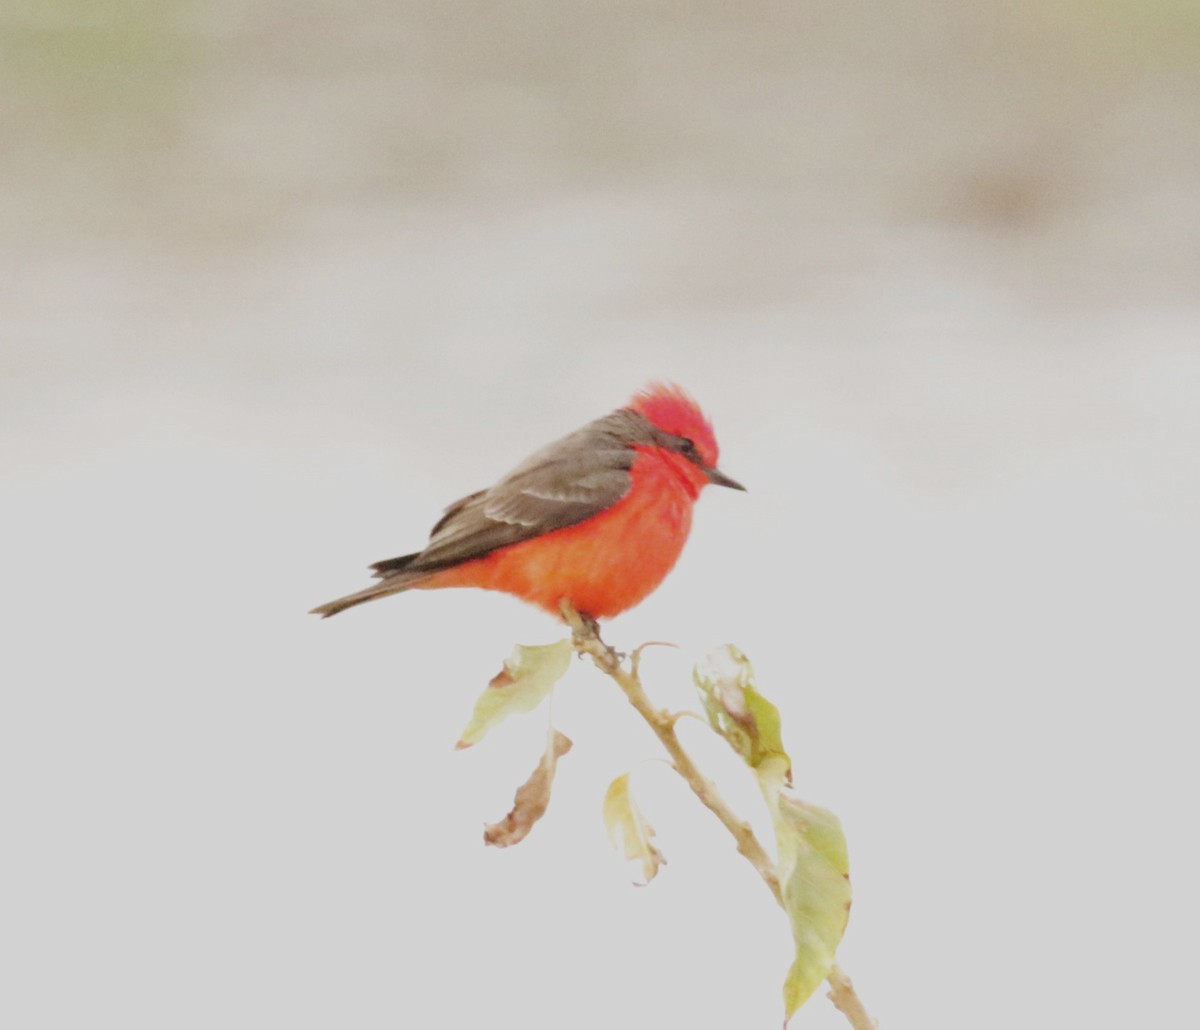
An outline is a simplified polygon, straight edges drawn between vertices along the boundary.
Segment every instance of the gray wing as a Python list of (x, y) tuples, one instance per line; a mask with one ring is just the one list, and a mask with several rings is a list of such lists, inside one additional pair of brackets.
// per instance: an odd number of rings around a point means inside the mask
[(635, 445), (654, 441), (653, 429), (641, 415), (623, 408), (590, 424), (537, 452), (488, 490), (469, 495), (450, 506), (432, 531), (429, 543), (423, 552), (374, 564), (375, 574), (383, 578), (402, 572), (433, 571), (477, 558), (494, 551), (583, 521), (602, 512), (624, 497), (632, 485), (630, 469), (636, 456)]

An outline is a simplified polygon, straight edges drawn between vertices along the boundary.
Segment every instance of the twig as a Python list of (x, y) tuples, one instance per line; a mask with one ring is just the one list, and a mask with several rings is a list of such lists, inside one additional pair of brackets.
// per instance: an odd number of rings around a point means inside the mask
[(856, 993), (851, 980), (835, 962), (826, 979), (831, 988), (827, 995), (831, 1001), (846, 1017), (855, 1030), (877, 1030), (878, 1024), (867, 1012), (861, 1000)]
[(578, 652), (589, 655), (597, 667), (615, 681), (667, 750), (676, 769), (699, 799), (727, 828), (736, 841), (738, 851), (750, 861), (778, 902), (783, 901), (774, 864), (757, 839), (748, 823), (739, 819), (719, 795), (714, 785), (701, 773), (681, 746), (674, 728), (675, 714), (654, 707), (635, 674), (624, 669), (616, 652), (601, 640), (595, 628), (564, 604), (564, 616), (572, 629), (575, 646)]
[[(714, 813), (734, 838), (738, 850), (754, 867), (777, 902), (782, 906), (782, 896), (776, 867), (747, 822), (738, 818), (721, 797), (712, 783), (702, 774), (682, 747), (675, 732), (675, 724), (680, 715), (654, 706), (642, 687), (637, 667), (638, 651), (634, 652), (631, 671), (621, 665), (621, 656), (601, 639), (594, 621), (581, 615), (564, 601), (562, 608), (564, 619), (571, 628), (576, 652), (589, 656), (598, 669), (614, 680), (669, 753), (673, 765), (705, 807)], [(855, 992), (850, 978), (835, 964), (828, 975), (829, 999), (847, 1018), (854, 1030), (877, 1030), (877, 1024), (869, 1015)]]

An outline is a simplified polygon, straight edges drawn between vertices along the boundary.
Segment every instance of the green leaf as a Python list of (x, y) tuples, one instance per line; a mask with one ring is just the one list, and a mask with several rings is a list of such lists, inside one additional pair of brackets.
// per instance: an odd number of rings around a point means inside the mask
[(761, 773), (768, 768), (783, 781), (791, 783), (791, 763), (782, 743), (780, 716), (777, 707), (760, 694), (755, 687), (753, 668), (744, 654), (733, 645), (724, 645), (709, 652), (694, 670), (694, 680), (701, 697), (709, 723), (750, 766)]
[(625, 860), (641, 862), (643, 885), (652, 881), (661, 866), (667, 864), (665, 859), (652, 842), (655, 832), (646, 820), (633, 800), (629, 790), (629, 773), (625, 773), (612, 781), (606, 793), (602, 808), (604, 821), (613, 847), (623, 852)]
[(495, 676), (477, 700), (472, 717), (455, 746), (460, 749), (477, 744), (493, 727), (513, 713), (531, 711), (540, 704), (567, 670), (574, 649), (570, 638), (553, 644), (532, 646), (517, 645), (499, 674)]
[(572, 741), (551, 726), (548, 734), (547, 745), (539, 764), (529, 778), (515, 793), (513, 809), (499, 822), (485, 826), (484, 839), (486, 844), (502, 848), (521, 842), (545, 813), (549, 803), (552, 785), (558, 759), (567, 753), (572, 747)]
[(791, 783), (791, 761), (783, 746), (779, 710), (756, 690), (753, 668), (744, 654), (731, 644), (711, 651), (695, 669), (695, 679), (709, 723), (754, 770), (773, 817), (777, 845), (782, 902), (792, 929), (796, 955), (783, 985), (787, 1020), (829, 975), (846, 924), (850, 902), (847, 849), (840, 824), (832, 812), (786, 796), (784, 788)]
[(774, 803), (774, 820), (779, 859), (779, 872), (783, 906), (789, 918), (795, 945), (795, 958), (784, 982), (785, 1023), (830, 973), (847, 922), (851, 901), (847, 845), (838, 818), (830, 811), (787, 796), (764, 785), (764, 792)]

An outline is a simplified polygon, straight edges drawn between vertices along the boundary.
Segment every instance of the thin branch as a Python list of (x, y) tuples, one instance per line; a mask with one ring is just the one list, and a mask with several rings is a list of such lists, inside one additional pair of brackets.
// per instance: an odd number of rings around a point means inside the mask
[[(782, 896), (776, 867), (747, 822), (738, 818), (721, 797), (712, 783), (702, 774), (682, 747), (675, 732), (675, 724), (680, 716), (694, 713), (674, 713), (654, 706), (642, 687), (637, 667), (640, 650), (635, 651), (628, 672), (621, 664), (623, 656), (601, 640), (595, 621), (580, 615), (565, 601), (562, 608), (564, 619), (571, 628), (576, 652), (589, 656), (598, 669), (614, 680), (666, 749), (674, 767), (705, 807), (713, 812), (734, 838), (738, 850), (754, 867), (777, 902), (782, 906)], [(869, 1015), (856, 993), (849, 977), (835, 964), (829, 972), (830, 1000), (847, 1018), (854, 1030), (877, 1030), (877, 1024)]]
[(578, 652), (589, 655), (596, 666), (614, 680), (666, 749), (675, 768), (703, 804), (714, 813), (735, 839), (738, 851), (753, 865), (779, 903), (782, 899), (778, 878), (774, 864), (746, 821), (740, 820), (720, 796), (715, 787), (698, 769), (682, 747), (674, 730), (675, 716), (671, 712), (655, 708), (643, 689), (638, 677), (622, 667), (618, 654), (601, 640), (595, 628), (564, 604), (564, 615), (572, 629), (575, 646)]
[(827, 995), (831, 1001), (846, 1017), (855, 1030), (877, 1030), (878, 1024), (867, 1012), (863, 1003), (856, 993), (851, 978), (835, 963), (829, 973), (827, 980), (831, 988)]

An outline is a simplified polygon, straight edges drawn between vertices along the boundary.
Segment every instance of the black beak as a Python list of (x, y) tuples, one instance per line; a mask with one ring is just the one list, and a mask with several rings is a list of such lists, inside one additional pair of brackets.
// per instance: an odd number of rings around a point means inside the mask
[(708, 482), (718, 485), (746, 492), (746, 488), (740, 483), (723, 473), (716, 467), (704, 469)]

